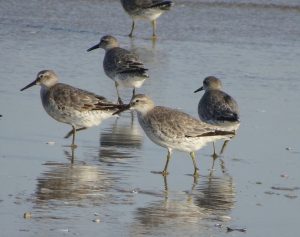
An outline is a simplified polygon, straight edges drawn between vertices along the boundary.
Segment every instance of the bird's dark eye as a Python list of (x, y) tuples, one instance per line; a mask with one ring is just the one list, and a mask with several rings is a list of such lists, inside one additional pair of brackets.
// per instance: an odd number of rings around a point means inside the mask
[(139, 102), (141, 100), (137, 100), (134, 102)]

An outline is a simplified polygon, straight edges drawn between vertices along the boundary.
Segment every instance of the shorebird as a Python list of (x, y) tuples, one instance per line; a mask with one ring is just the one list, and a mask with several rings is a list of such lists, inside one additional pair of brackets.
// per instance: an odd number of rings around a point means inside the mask
[(166, 11), (170, 10), (170, 9), (173, 5), (173, 1), (159, 0), (121, 0), (121, 3), (124, 9), (132, 19), (132, 26), (131, 31), (128, 37), (132, 37), (135, 26), (135, 23), (136, 19), (142, 19), (151, 21), (152, 26), (153, 30), (153, 35), (152, 33), (153, 38), (156, 38), (156, 24), (157, 26), (156, 20), (158, 17)]
[[(198, 89), (194, 91), (194, 93), (205, 90), (204, 96), (200, 99), (198, 106), (198, 112), (200, 120), (205, 122), (219, 127), (224, 130), (236, 132), (240, 125), (239, 114), (239, 110), (237, 102), (229, 95), (221, 90), (222, 89), (222, 85), (221, 81), (217, 78), (213, 76), (208, 76), (203, 81), (203, 86)], [(223, 145), (221, 151), (221, 155), (228, 141), (227, 139)], [(214, 146), (214, 157), (216, 157), (215, 148)]]
[(208, 124), (196, 119), (185, 113), (171, 108), (160, 106), (155, 106), (154, 102), (147, 96), (142, 94), (138, 94), (133, 97), (130, 104), (122, 106), (116, 114), (120, 113), (126, 110), (131, 109), (137, 111), (138, 120), (146, 135), (157, 145), (167, 148), (168, 152), (165, 166), (161, 174), (165, 176), (169, 173), (167, 170), (170, 158), (173, 150), (177, 150), (187, 152), (189, 153), (192, 159), (194, 167), (194, 176), (199, 176), (199, 171), (195, 159), (195, 152), (201, 148), (209, 142), (212, 142), (219, 139), (223, 139), (233, 134), (233, 131), (225, 131), (218, 127)]
[(105, 50), (105, 54), (103, 62), (103, 67), (105, 72), (108, 77), (112, 79), (115, 83), (119, 103), (121, 104), (123, 103), (120, 97), (118, 88), (119, 86), (129, 88), (133, 88), (133, 97), (135, 94), (135, 88), (141, 87), (145, 80), (149, 77), (147, 73), (148, 69), (144, 67), (143, 62), (139, 59), (137, 55), (125, 49), (119, 47), (119, 44), (116, 38), (110, 35), (106, 35), (101, 38), (99, 43), (92, 47), (87, 50), (88, 52), (98, 48), (101, 48)]
[(67, 138), (73, 135), (71, 147), (75, 148), (75, 136), (76, 132), (90, 127), (99, 125), (103, 120), (113, 116), (113, 113), (117, 111), (118, 105), (109, 102), (106, 98), (87, 91), (79, 89), (63, 83), (58, 83), (58, 77), (53, 70), (43, 70), (38, 73), (37, 77), (34, 81), (20, 90), (22, 91), (35, 85), (41, 85), (40, 94), (43, 107), (49, 115), (57, 121), (71, 125), (73, 129), (64, 137)]

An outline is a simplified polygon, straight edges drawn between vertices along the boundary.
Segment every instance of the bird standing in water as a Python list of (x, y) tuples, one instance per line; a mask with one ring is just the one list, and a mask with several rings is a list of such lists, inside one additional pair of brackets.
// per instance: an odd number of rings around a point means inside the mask
[[(239, 114), (239, 110), (237, 102), (228, 94), (222, 91), (222, 85), (221, 81), (217, 78), (213, 76), (208, 76), (203, 81), (203, 86), (198, 89), (193, 92), (195, 93), (204, 90), (206, 91), (200, 100), (198, 106), (198, 113), (200, 120), (213, 125), (218, 126), (223, 130), (232, 131), (236, 132), (240, 125)], [(221, 151), (221, 155), (226, 145), (229, 140), (226, 140), (223, 145)], [(213, 156), (216, 157), (215, 146)]]
[(103, 67), (106, 75), (114, 81), (118, 97), (119, 104), (123, 103), (118, 90), (119, 86), (127, 88), (133, 88), (133, 97), (135, 94), (135, 88), (141, 87), (144, 82), (149, 76), (147, 73), (148, 69), (144, 65), (137, 55), (125, 49), (119, 47), (119, 44), (116, 38), (110, 35), (106, 35), (101, 38), (99, 43), (92, 47), (87, 50), (88, 52), (98, 48), (102, 48), (105, 50), (105, 54), (103, 62)]
[(46, 111), (51, 117), (60, 122), (68, 124), (72, 126), (72, 130), (64, 137), (67, 138), (73, 135), (71, 147), (75, 148), (75, 136), (76, 132), (90, 127), (99, 125), (103, 120), (113, 116), (113, 113), (117, 111), (119, 106), (108, 101), (106, 98), (87, 91), (79, 89), (63, 83), (58, 83), (58, 77), (53, 70), (43, 70), (38, 73), (37, 77), (34, 81), (20, 90), (22, 91), (35, 85), (41, 85), (40, 94), (43, 106)]
[(212, 142), (216, 140), (225, 138), (234, 134), (230, 131), (225, 131), (220, 127), (205, 123), (196, 119), (185, 113), (177, 110), (161, 106), (155, 106), (154, 102), (147, 96), (142, 94), (134, 95), (129, 105), (123, 105), (117, 113), (130, 109), (137, 111), (138, 120), (141, 126), (148, 137), (151, 140), (158, 145), (167, 148), (168, 152), (165, 166), (161, 174), (165, 176), (169, 173), (167, 170), (169, 162), (173, 150), (177, 150), (187, 152), (189, 153), (192, 159), (194, 167), (194, 176), (199, 176), (199, 170), (196, 163), (195, 156), (195, 151), (199, 150), (209, 142)]

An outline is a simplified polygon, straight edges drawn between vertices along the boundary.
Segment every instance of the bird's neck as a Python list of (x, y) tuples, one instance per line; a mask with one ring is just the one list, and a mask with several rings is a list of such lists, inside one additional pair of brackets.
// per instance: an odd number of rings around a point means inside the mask
[(137, 112), (139, 116), (143, 117), (145, 116), (154, 109), (155, 109), (155, 108), (154, 104), (150, 104), (152, 105), (148, 105), (142, 108), (139, 108), (139, 110)]
[(219, 87), (209, 87), (211, 88), (207, 88), (206, 91), (219, 91), (223, 88)]
[(40, 96), (42, 101), (43, 107), (44, 105), (44, 108), (47, 103), (47, 98), (49, 94), (49, 87), (48, 87), (44, 85), (42, 85), (40, 91)]
[(119, 44), (113, 44), (111, 45), (106, 47), (105, 50), (107, 52), (113, 49), (118, 48), (119, 48)]

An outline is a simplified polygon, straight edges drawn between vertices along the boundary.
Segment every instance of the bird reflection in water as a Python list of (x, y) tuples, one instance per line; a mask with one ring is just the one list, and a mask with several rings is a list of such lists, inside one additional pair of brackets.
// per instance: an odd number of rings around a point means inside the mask
[(200, 183), (195, 187), (195, 193), (200, 194), (194, 196), (194, 202), (206, 213), (213, 217), (217, 220), (222, 220), (225, 216), (225, 218), (229, 216), (231, 210), (233, 209), (235, 201), (235, 189), (232, 177), (228, 175), (225, 175), (221, 177), (215, 177), (210, 175), (203, 179), (202, 179)]
[(141, 150), (143, 143), (143, 136), (140, 128), (133, 113), (129, 112), (130, 113), (123, 113), (122, 117), (118, 118), (113, 122), (109, 128), (102, 130), (100, 137), (100, 146), (99, 157), (101, 161), (110, 163), (120, 161), (120, 159), (129, 158), (134, 158), (139, 156), (138, 150)]
[[(205, 178), (201, 178), (201, 182), (194, 187), (195, 192), (202, 195), (196, 195), (194, 199), (196, 204), (200, 207), (207, 213), (215, 217), (218, 221), (218, 217), (225, 217), (229, 215), (231, 210), (234, 206), (235, 200), (235, 188), (232, 177), (229, 174), (226, 168), (224, 160), (220, 158), (213, 160), (209, 175)], [(220, 165), (221, 176), (214, 175), (214, 172), (216, 172), (215, 163), (218, 159)]]
[[(109, 202), (110, 198), (107, 193), (114, 185), (116, 181), (112, 175), (112, 174), (100, 169), (101, 167), (93, 165), (89, 165), (83, 162), (77, 162), (76, 158), (74, 163), (55, 163), (49, 162), (45, 164), (47, 170), (41, 174), (41, 176), (37, 178), (37, 185), (34, 197), (35, 208), (40, 209), (49, 209), (49, 211), (62, 207), (69, 206), (97, 206), (104, 202)], [(71, 152), (65, 150), (65, 154), (68, 159), (74, 160), (74, 148)]]
[[(145, 233), (155, 235), (162, 231), (168, 231), (168, 227), (175, 226), (180, 223), (185, 225), (180, 225), (180, 228), (190, 228), (193, 222), (195, 224), (202, 220), (204, 216), (201, 210), (193, 201), (194, 200), (184, 193), (180, 193), (165, 191), (164, 197), (160, 200), (149, 203), (147, 206), (143, 207), (137, 208), (135, 212), (135, 219), (134, 228), (130, 231), (132, 231), (131, 236), (139, 236), (139, 234)], [(166, 232), (167, 237), (170, 233)]]
[(226, 169), (224, 160), (220, 157), (219, 156), (215, 157), (216, 156), (212, 155), (212, 165), (210, 169), (210, 173), (211, 177), (212, 175), (215, 170), (215, 165), (216, 161), (218, 161), (221, 169), (221, 171), (223, 174), (227, 174), (227, 169)]
[(202, 176), (194, 181), (190, 190), (186, 191), (171, 191), (167, 181), (167, 177), (164, 177), (165, 194), (163, 199), (151, 203), (144, 207), (137, 208), (135, 212), (135, 224), (131, 231), (132, 236), (138, 236), (143, 233), (154, 235), (172, 235), (176, 232), (179, 236), (187, 231), (190, 235), (202, 233), (209, 234), (204, 232), (209, 231), (208, 226), (212, 226), (211, 222), (215, 223), (225, 222), (230, 220), (230, 214), (235, 202), (235, 189), (232, 177), (225, 173), (216, 178), (212, 173), (207, 176)]
[(154, 50), (156, 50), (156, 41), (155, 39), (150, 42), (152, 42), (151, 46), (149, 45), (141, 46), (141, 42), (136, 42), (135, 38), (131, 38), (130, 41), (130, 50), (140, 56), (138, 57), (141, 58), (146, 65), (150, 64), (156, 61), (157, 60), (156, 53), (158, 53)]

